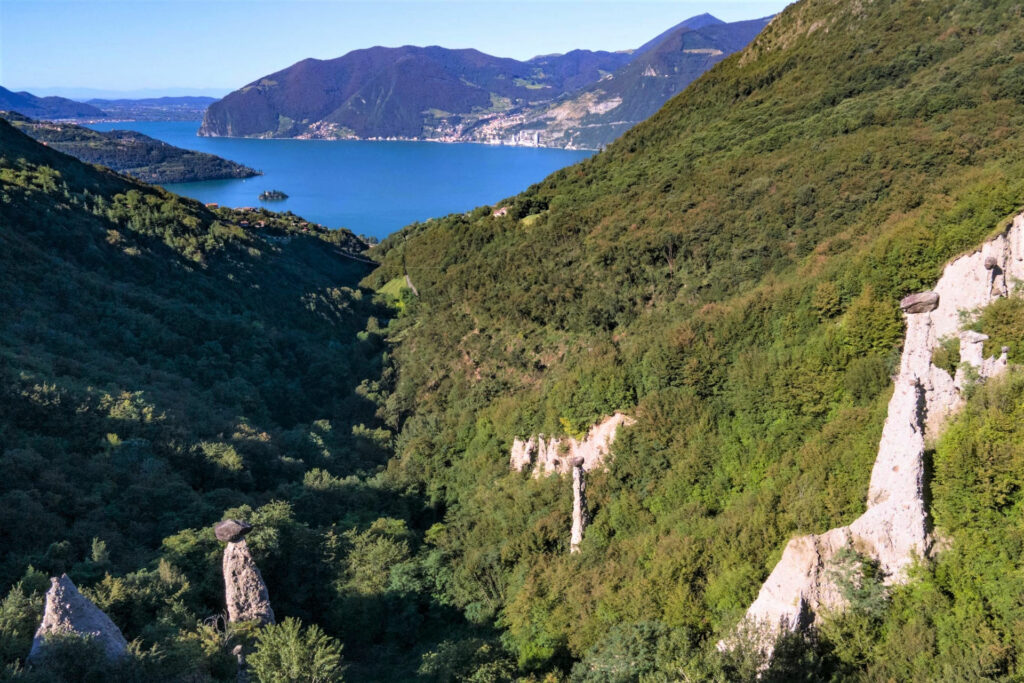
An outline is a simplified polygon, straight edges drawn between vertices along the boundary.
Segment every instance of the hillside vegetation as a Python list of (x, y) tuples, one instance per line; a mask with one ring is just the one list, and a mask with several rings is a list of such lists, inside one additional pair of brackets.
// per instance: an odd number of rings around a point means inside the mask
[[(66, 156), (0, 122), (0, 494), (0, 675), (17, 680), (236, 680), (232, 647), (245, 643), (261, 680), (312, 679), (314, 668), (348, 680), (455, 681), (1020, 680), (1024, 675), (1021, 635), (1021, 410), (1024, 382), (1019, 372), (980, 387), (931, 452), (930, 508), (944, 553), (917, 568), (914, 583), (888, 592), (866, 575), (851, 590), (853, 609), (777, 646), (771, 668), (759, 672), (754, 649), (718, 651), (791, 536), (846, 524), (861, 514), (902, 333), (898, 299), (933, 284), (945, 260), (980, 243), (1024, 205), (1024, 42), (1020, 8), (1009, 0), (801, 0), (773, 21), (748, 49), (724, 61), (602, 153), (493, 207), (412, 225), (375, 248), (376, 269), (351, 257), (362, 245), (350, 232), (328, 232), (286, 213), (220, 211)], [(578, 554), (569, 555), (569, 482), (509, 472), (511, 440), (536, 434), (577, 436), (617, 409), (637, 419), (616, 438), (609, 470), (587, 475), (591, 521)], [(111, 670), (85, 643), (65, 642), (33, 672), (22, 669), (49, 576), (66, 571), (134, 642), (131, 658)], [(210, 525), (228, 516), (254, 523), (249, 539), (280, 625), (260, 632), (224, 626), (220, 552)], [(1014, 295), (987, 308), (970, 323), (1021, 363), (1024, 299)]]
[[(492, 218), (489, 208), (414, 225), (379, 245), (382, 267), (365, 282), (377, 287), (407, 273), (418, 290), (390, 331), (394, 350), (378, 412), (398, 434), (390, 475), (444, 511), (444, 522), (431, 529), (427, 541), (443, 553), (450, 573), (444, 593), (473, 620), (500, 625), (505, 643), (525, 670), (572, 669), (577, 680), (630, 680), (612, 665), (639, 652), (669, 681), (714, 656), (711, 644), (737, 621), (791, 536), (846, 524), (861, 514), (902, 332), (897, 300), (934, 283), (944, 262), (1002, 227), (1024, 201), (1024, 44), (1020, 11), (1013, 2), (858, 2), (805, 0), (788, 8), (744, 51), (721, 63), (600, 155), (562, 171), (508, 201), (508, 214)], [(950, 532), (954, 551), (925, 572), (926, 582), (896, 593), (891, 615), (822, 635), (798, 668), (802, 675), (933, 680), (942, 671), (973, 671), (984, 650), (984, 676), (1014, 678), (1022, 674), (1015, 606), (999, 599), (1001, 579), (968, 550), (976, 520), (951, 516), (957, 496), (1000, 520), (986, 552), (1017, 559), (1010, 515), (1018, 495), (1012, 487), (997, 499), (947, 470), (933, 489), (936, 521)], [(567, 554), (570, 495), (565, 481), (533, 481), (507, 471), (511, 439), (537, 433), (575, 435), (617, 409), (638, 418), (615, 442), (613, 466), (587, 484), (593, 520), (579, 556)], [(963, 437), (946, 442), (935, 459), (966, 457)], [(1004, 483), (1015, 464), (984, 455)], [(1001, 569), (1019, 578), (1020, 560), (1007, 559)], [(1014, 410), (1008, 398), (996, 410)]]
[[(457, 632), (464, 619), (416, 592), (417, 573), (408, 569), (419, 526), (432, 521), (417, 500), (379, 481), (391, 443), (359, 385), (381, 372), (383, 345), (376, 317), (388, 314), (357, 283), (371, 268), (348, 254), (366, 246), (348, 231), (323, 231), (286, 213), (210, 211), (202, 204), (80, 162), (34, 141), (0, 120), (0, 363), (0, 680), (236, 680), (232, 646), (253, 637), (209, 620), (225, 610), (220, 550), (210, 525), (226, 516), (240, 516), (258, 525), (250, 540), (279, 616), (324, 629), (342, 644), (351, 675), (380, 679), (380, 667), (411, 677), (438, 634)], [(18, 674), (41, 616), (47, 577), (67, 572), (139, 647), (124, 670), (110, 671), (101, 659), (71, 647), (34, 675)], [(289, 647), (292, 630), (267, 635), (265, 653)], [(386, 568), (405, 561), (405, 582), (388, 579)]]
[(134, 131), (118, 130), (103, 132), (72, 124), (38, 121), (10, 112), (0, 112), (14, 127), (53, 148), (75, 157), (87, 163), (100, 164), (147, 182), (160, 184), (251, 177), (259, 175), (259, 171), (211, 154), (179, 148)]

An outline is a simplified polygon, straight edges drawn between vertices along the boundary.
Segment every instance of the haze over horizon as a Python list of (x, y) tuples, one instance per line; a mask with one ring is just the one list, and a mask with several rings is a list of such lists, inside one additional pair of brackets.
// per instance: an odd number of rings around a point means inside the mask
[(378, 46), (435, 45), (451, 48), (473, 48), (492, 55), (521, 59), (578, 49), (619, 51), (634, 48), (689, 17), (707, 12), (727, 22), (773, 15), (789, 4), (779, 0), (742, 0), (709, 3), (704, 0), (620, 2), (566, 0), (558, 3), (449, 1), (332, 2), (327, 0), (242, 2), (231, 0), (201, 4), (192, 0), (73, 2), (65, 0), (4, 0), (0, 5), (0, 86), (41, 96), (59, 95), (76, 99), (197, 95), (219, 97), (247, 83), (306, 58), (331, 59), (356, 49)]

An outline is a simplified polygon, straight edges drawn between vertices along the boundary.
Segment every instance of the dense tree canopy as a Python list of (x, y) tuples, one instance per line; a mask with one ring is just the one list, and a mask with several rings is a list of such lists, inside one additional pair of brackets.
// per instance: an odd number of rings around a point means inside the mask
[[(0, 653), (6, 677), (94, 670), (88, 642), (59, 643), (42, 672), (21, 672), (49, 575), (66, 570), (134, 641), (132, 658), (107, 677), (232, 680), (232, 645), (245, 642), (261, 675), (343, 669), (347, 680), (504, 681), (749, 680), (759, 671), (749, 648), (720, 653), (713, 644), (735, 624), (792, 535), (846, 524), (861, 513), (902, 336), (898, 299), (936, 281), (942, 263), (1005, 226), (1024, 199), (1024, 49), (1019, 8), (1009, 0), (853, 2), (805, 0), (790, 7), (744, 52), (726, 60), (610, 149), (507, 200), (503, 217), (488, 207), (411, 226), (377, 246), (378, 269), (352, 259), (356, 237), (319, 231), (293, 216), (210, 211), (197, 203), (77, 162), (0, 125), (0, 467)], [(761, 680), (1019, 678), (1024, 674), (1020, 637), (1020, 375), (974, 389), (968, 406), (932, 449), (931, 512), (945, 551), (903, 589), (883, 591), (868, 572), (852, 581), (855, 610), (830, 616), (814, 633), (785, 640)], [(588, 479), (591, 523), (579, 554), (568, 554), (568, 482), (509, 472), (507, 453), (515, 436), (577, 434), (616, 409), (638, 420), (618, 436), (610, 468)], [(223, 628), (219, 552), (210, 524), (227, 516), (254, 523), (249, 540), (282, 625), (272, 629)], [(1019, 359), (1024, 306), (1013, 297), (966, 321)], [(937, 361), (956, 363), (952, 347)]]

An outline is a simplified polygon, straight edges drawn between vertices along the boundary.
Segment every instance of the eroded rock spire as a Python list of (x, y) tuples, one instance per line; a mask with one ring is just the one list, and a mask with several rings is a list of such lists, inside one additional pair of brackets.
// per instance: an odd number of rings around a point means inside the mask
[(110, 659), (118, 659), (126, 656), (128, 644), (120, 630), (106, 614), (80, 592), (65, 573), (59, 578), (51, 577), (51, 586), (46, 595), (45, 607), (42, 622), (36, 632), (28, 658), (29, 662), (40, 656), (45, 649), (47, 637), (53, 635), (75, 635), (91, 638)]
[[(792, 539), (746, 614), (746, 621), (760, 630), (764, 652), (770, 656), (775, 637), (782, 631), (797, 629), (815, 620), (821, 608), (844, 608), (846, 601), (831, 579), (839, 552), (848, 548), (877, 563), (887, 585), (906, 582), (909, 565), (930, 551), (924, 488), (924, 463), (925, 439), (935, 439), (947, 418), (962, 406), (968, 383), (999, 375), (1007, 366), (1007, 348), (996, 358), (984, 358), (983, 344), (987, 336), (962, 328), (964, 312), (971, 313), (1007, 294), (1007, 277), (1024, 281), (1024, 214), (1016, 217), (1010, 230), (985, 243), (980, 250), (949, 262), (934, 290), (913, 295), (901, 301), (907, 324), (901, 362), (871, 477), (865, 513), (848, 526)], [(960, 364), (954, 377), (931, 362), (933, 352), (944, 340), (955, 336), (960, 338)], [(721, 648), (730, 647), (729, 639), (718, 643)]]
[(218, 539), (227, 543), (224, 551), (222, 567), (225, 584), (225, 598), (229, 622), (254, 621), (269, 624), (275, 623), (275, 619), (266, 585), (246, 543), (244, 536), (252, 530), (252, 526), (240, 520), (226, 520), (213, 527)]
[(586, 507), (584, 461), (583, 457), (576, 457), (571, 461), (572, 471), (573, 502), (572, 523), (570, 541), (570, 553), (577, 553), (581, 551), (579, 547), (582, 541), (585, 528), (589, 520)]

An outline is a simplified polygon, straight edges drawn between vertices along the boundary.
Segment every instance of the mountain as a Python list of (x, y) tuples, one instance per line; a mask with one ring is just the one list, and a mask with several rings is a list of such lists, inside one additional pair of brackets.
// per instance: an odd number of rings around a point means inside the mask
[(27, 92), (13, 92), (0, 86), (0, 110), (15, 111), (27, 117), (45, 119), (92, 118), (103, 118), (107, 115), (98, 108), (92, 105), (75, 101), (61, 97), (37, 97)]
[(211, 154), (182, 149), (133, 131), (117, 130), (102, 132), (73, 124), (38, 121), (9, 112), (0, 112), (14, 127), (49, 146), (88, 163), (101, 164), (147, 182), (160, 184), (206, 180), (253, 177), (260, 174), (258, 171)]
[(594, 79), (626, 62), (628, 54), (578, 51), (564, 55), (541, 57), (529, 62), (493, 57), (475, 50), (451, 50), (443, 48), (406, 46), (398, 48), (377, 47), (354, 51), (333, 60), (308, 59), (245, 86), (208, 107), (199, 134), (259, 137), (390, 137), (419, 138), (465, 117), (474, 119), (484, 115), (555, 98), (581, 82)]
[(706, 14), (678, 25), (635, 51), (631, 61), (614, 72), (552, 103), (524, 107), (485, 119), (462, 131), (461, 139), (501, 144), (532, 144), (551, 147), (595, 149), (608, 144), (634, 125), (654, 114), (664, 103), (721, 60), (746, 46), (770, 21), (772, 17), (726, 24)]
[[(1022, 363), (1024, 299), (986, 243), (1017, 260), (1024, 242), (1024, 51), (1017, 0), (803, 0), (786, 8), (748, 47), (718, 64), (606, 149), (501, 203), (409, 226), (364, 256), (351, 233), (323, 231), (292, 215), (214, 209), (46, 148), (0, 120), (0, 613), (0, 664), (13, 680), (237, 680), (235, 647), (246, 653), (254, 680), (311, 680), (341, 652), (349, 681), (676, 681), (1019, 680), (1023, 672), (1024, 371), (987, 381), (970, 370), (974, 352)], [(807, 573), (827, 579), (846, 606), (780, 638), (767, 662), (760, 633), (735, 628), (792, 539), (842, 528), (863, 516), (907, 328), (929, 340), (928, 377), (909, 378), (916, 393), (936, 369), (958, 376), (967, 403), (942, 432), (923, 437), (921, 400), (899, 401), (920, 458), (913, 485), (927, 509), (932, 549), (911, 562), (910, 583), (892, 582), (862, 549), (846, 546), (842, 562), (814, 564), (826, 554), (807, 546)], [(24, 669), (50, 577), (64, 574), (136, 645), (110, 673), (88, 641), (58, 640), (53, 658)], [(280, 624), (262, 628), (222, 625), (221, 548), (211, 526), (226, 517), (253, 524), (247, 540)], [(934, 288), (949, 260), (972, 265), (963, 280), (996, 302), (954, 313), (960, 292), (946, 287), (937, 298), (960, 333), (947, 335), (901, 313), (900, 298)], [(619, 428), (602, 463), (585, 469), (595, 439), (608, 424)], [(535, 477), (510, 465), (520, 456), (544, 458), (555, 474)], [(587, 527), (572, 553), (573, 518)], [(880, 476), (906, 478), (895, 462)]]
[(712, 26), (719, 26), (725, 23), (721, 20), (708, 13), (704, 13), (690, 18), (683, 21), (660, 34), (635, 50), (633, 54), (639, 56), (653, 48), (671, 35), (684, 30), (697, 30)]
[(539, 74), (558, 83), (559, 90), (570, 92), (589, 84), (627, 63), (634, 57), (631, 52), (595, 52), (587, 50), (574, 50), (564, 54), (544, 55), (535, 57), (525, 62), (535, 69), (539, 69)]
[(101, 109), (112, 119), (142, 120), (200, 120), (206, 109), (217, 98), (201, 96), (179, 96), (177, 97), (166, 97), (131, 99), (91, 99), (86, 102)]
[[(820, 577), (831, 576), (848, 606), (779, 642), (769, 669), (762, 669), (758, 635), (719, 651), (792, 539), (850, 525), (863, 514), (904, 333), (901, 297), (933, 288), (947, 260), (973, 253), (971, 277), (994, 283), (975, 250), (1004, 232), (1024, 199), (1024, 55), (1016, 3), (803, 0), (782, 11), (747, 48), (723, 60), (605, 151), (491, 207), (416, 224), (385, 240), (373, 253), (383, 264), (365, 284), (405, 291), (378, 413), (398, 433), (390, 474), (445, 512), (429, 541), (444, 562), (445, 595), (474, 619), (494, 622), (520, 671), (551, 672), (574, 681), (648, 680), (1016, 680), (1024, 661), (1019, 584), (1024, 465), (1017, 419), (1024, 391), (1019, 372), (1002, 382), (968, 382), (969, 406), (925, 450), (924, 494), (936, 550), (916, 563), (910, 584), (887, 586), (882, 569), (848, 547), (846, 565), (806, 565)], [(544, 457), (562, 458), (619, 412), (637, 421), (617, 433), (606, 467), (586, 472), (585, 507), (590, 520), (578, 553), (571, 553), (570, 530), (576, 498), (569, 477), (533, 477), (509, 466), (542, 440)], [(981, 311), (964, 311), (960, 324), (989, 336), (984, 353), (1021, 363), (1024, 302), (1017, 293)], [(942, 338), (930, 361), (953, 372), (961, 364), (959, 337)]]
[(308, 60), (249, 84), (209, 107), (200, 130), (201, 135), (322, 138), (339, 137), (429, 139), (598, 149), (649, 115), (712, 65), (746, 45), (767, 23), (769, 18), (728, 24), (706, 13), (686, 20), (634, 51), (613, 53), (576, 50), (565, 54), (538, 56), (526, 62), (492, 57), (474, 50), (411, 47), (358, 50), (332, 61)]

